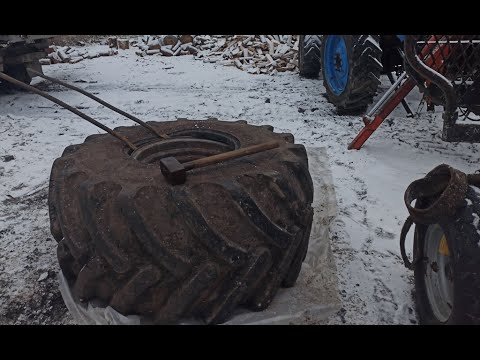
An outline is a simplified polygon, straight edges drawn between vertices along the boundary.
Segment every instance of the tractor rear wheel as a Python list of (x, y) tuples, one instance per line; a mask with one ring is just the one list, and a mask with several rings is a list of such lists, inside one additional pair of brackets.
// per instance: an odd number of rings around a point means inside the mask
[(300, 35), (299, 42), (299, 70), (300, 76), (307, 78), (318, 78), (320, 73), (321, 63), (321, 35)]
[(373, 100), (379, 86), (382, 69), (382, 51), (379, 45), (379, 37), (375, 35), (324, 35), (322, 43), (322, 68), (324, 83), (328, 100), (335, 105), (339, 114), (356, 114), (364, 113)]

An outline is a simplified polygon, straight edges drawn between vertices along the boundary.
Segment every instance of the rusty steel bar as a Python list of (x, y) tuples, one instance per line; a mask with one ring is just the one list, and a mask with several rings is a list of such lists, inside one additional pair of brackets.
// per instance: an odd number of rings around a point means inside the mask
[(20, 87), (26, 90), (30, 91), (39, 95), (61, 106), (77, 115), (85, 120), (98, 127), (125, 143), (130, 149), (134, 151), (138, 148), (126, 138), (116, 132), (75, 108), (56, 98), (32, 86), (15, 79), (9, 76), (4, 73), (0, 72), (0, 79), (4, 80)]
[(41, 77), (54, 83), (56, 83), (71, 89), (80, 93), (86, 96), (110, 109), (126, 117), (153, 132), (157, 136), (163, 139), (169, 138), (169, 136), (165, 134), (160, 133), (151, 126), (134, 116), (110, 104), (88, 92), (80, 88), (57, 79), (52, 78), (37, 71), (27, 67), (27, 71), (37, 76)]

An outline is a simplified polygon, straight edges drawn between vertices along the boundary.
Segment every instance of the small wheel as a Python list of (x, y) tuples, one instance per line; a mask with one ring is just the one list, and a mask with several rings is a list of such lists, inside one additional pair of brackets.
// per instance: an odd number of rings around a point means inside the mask
[(421, 324), (480, 324), (480, 280), (478, 275), (480, 270), (480, 249), (478, 245), (480, 238), (479, 216), (480, 212), (480, 192), (478, 188), (470, 187), (464, 205), (459, 211), (457, 217), (446, 223), (428, 225), (417, 225), (414, 240), (414, 258), (421, 258), (414, 268), (415, 280), (415, 293), (417, 313)]
[(453, 259), (448, 248), (448, 241), (444, 231), (439, 224), (435, 224), (428, 227), (423, 244), (423, 252), (426, 262), (423, 267), (423, 279), (429, 307), (432, 314), (441, 324), (447, 322), (451, 315), (453, 307)]

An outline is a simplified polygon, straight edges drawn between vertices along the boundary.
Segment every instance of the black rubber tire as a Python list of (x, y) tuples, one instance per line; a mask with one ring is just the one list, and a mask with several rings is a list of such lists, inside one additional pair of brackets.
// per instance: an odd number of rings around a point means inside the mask
[(27, 84), (30, 84), (32, 78), (26, 69), (26, 65), (24, 64), (17, 64), (13, 65), (4, 65), (4, 73), (18, 80)]
[[(58, 244), (58, 260), (63, 273), (72, 289), (74, 299), (83, 302), (96, 299), (125, 315), (134, 314), (142, 315), (155, 323), (174, 323), (181, 319), (194, 317), (208, 324), (225, 322), (239, 304), (255, 311), (265, 309), (270, 303), (280, 287), (294, 286), (307, 250), (312, 218), (313, 185), (308, 169), (308, 161), (305, 146), (295, 144), (292, 134), (275, 134), (272, 127), (247, 125), (245, 121), (231, 122), (214, 120), (198, 121), (181, 120), (149, 123), (161, 133), (177, 134), (193, 132), (201, 137), (225, 136), (238, 148), (273, 140), (280, 141), (278, 148), (204, 168), (188, 171), (186, 184), (173, 186), (167, 183), (157, 164), (138, 161), (129, 155), (124, 144), (110, 135), (92, 135), (83, 144), (68, 146), (52, 167), (49, 191), (49, 207), (51, 231)], [(133, 126), (114, 129), (136, 144), (157, 140), (143, 127)], [(176, 151), (177, 144), (168, 151)]]
[(299, 72), (300, 76), (307, 78), (318, 78), (320, 74), (321, 66), (321, 47), (322, 39), (321, 35), (299, 35)]
[[(427, 296), (424, 273), (427, 261), (419, 261), (414, 269), (415, 283), (415, 293), (416, 309), (420, 324), (431, 325), (480, 324), (480, 230), (479, 220), (480, 216), (480, 189), (469, 186), (464, 204), (458, 211), (456, 217), (449, 222), (440, 224), (447, 240), (448, 248), (453, 260), (453, 303), (451, 315), (446, 322), (441, 322), (434, 314)], [(416, 225), (414, 240), (414, 258), (423, 257), (424, 242), (428, 226), (424, 225)], [(420, 203), (417, 207), (426, 205)]]
[(380, 81), (380, 76), (382, 72), (382, 51), (379, 45), (379, 35), (342, 35), (345, 41), (347, 49), (349, 64), (349, 74), (345, 90), (339, 95), (335, 94), (331, 89), (327, 81), (325, 70), (323, 54), (325, 50), (325, 46), (328, 35), (324, 35), (322, 43), (322, 64), (324, 84), (326, 91), (327, 99), (336, 106), (337, 113), (341, 115), (356, 115), (364, 113), (372, 102), (377, 92)]

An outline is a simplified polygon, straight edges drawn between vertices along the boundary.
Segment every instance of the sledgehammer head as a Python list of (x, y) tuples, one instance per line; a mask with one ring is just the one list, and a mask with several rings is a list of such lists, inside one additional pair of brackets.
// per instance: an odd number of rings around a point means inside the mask
[(170, 184), (177, 185), (185, 183), (186, 179), (186, 173), (187, 169), (174, 157), (168, 157), (160, 160), (160, 168), (162, 173)]

